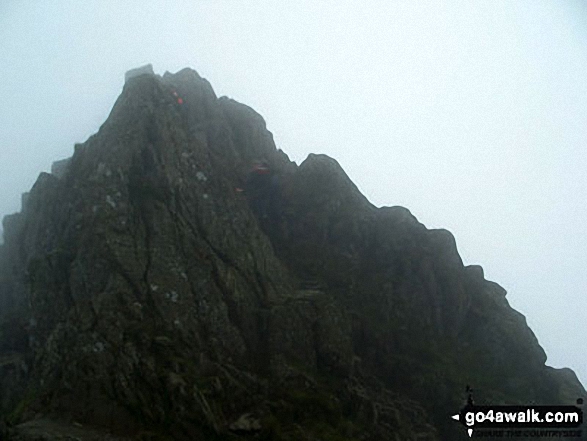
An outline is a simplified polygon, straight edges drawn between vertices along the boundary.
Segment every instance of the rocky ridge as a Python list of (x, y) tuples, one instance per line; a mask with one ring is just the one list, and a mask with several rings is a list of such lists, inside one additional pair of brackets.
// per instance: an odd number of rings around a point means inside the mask
[[(145, 439), (178, 439), (367, 440), (468, 440), (464, 428), (449, 418), (463, 406), (465, 384), (472, 384), (479, 404), (572, 404), (586, 392), (571, 370), (546, 367), (546, 356), (523, 316), (509, 306), (504, 288), (485, 279), (481, 266), (463, 266), (451, 232), (426, 229), (405, 207), (373, 207), (332, 157), (311, 154), (299, 167), (277, 149), (262, 117), (250, 108), (226, 97), (217, 98), (210, 84), (191, 69), (159, 77), (148, 72), (129, 77), (108, 118), (96, 134), (76, 147), (72, 159), (59, 163), (55, 174), (42, 173), (26, 198), (22, 211), (4, 218), (5, 243), (0, 246), (0, 410), (7, 439)], [(246, 196), (234, 190), (243, 186), (250, 163), (257, 159), (264, 159), (279, 177), (279, 205), (269, 218), (254, 215)]]

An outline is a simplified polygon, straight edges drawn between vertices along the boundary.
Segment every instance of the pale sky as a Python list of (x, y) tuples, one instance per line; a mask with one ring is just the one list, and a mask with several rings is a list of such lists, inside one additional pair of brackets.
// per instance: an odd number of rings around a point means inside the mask
[(587, 216), (587, 3), (579, 1), (351, 1), (331, 0), (286, 2), (250, 0), (148, 1), (0, 0), (0, 216), (20, 210), (20, 194), (30, 188), (40, 171), (48, 171), (52, 162), (72, 155), (74, 142), (83, 142), (102, 125), (122, 87), (125, 70), (151, 62), (158, 73), (192, 67), (211, 82), (218, 96), (227, 95), (256, 109), (264, 118), (277, 143), (298, 164), (310, 153), (325, 153), (335, 158), (374, 205), (404, 205), (428, 228), (446, 228), (454, 234), (464, 264), (481, 264), (487, 277), (506, 288), (510, 304), (524, 314), (548, 355), (548, 365), (573, 368), (587, 386), (587, 234), (584, 227)]

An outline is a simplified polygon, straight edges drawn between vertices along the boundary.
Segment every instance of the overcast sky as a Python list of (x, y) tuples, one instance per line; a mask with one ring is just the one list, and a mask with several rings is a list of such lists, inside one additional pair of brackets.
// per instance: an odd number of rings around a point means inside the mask
[(388, 1), (300, 0), (293, 2), (247, 0), (149, 1), (0, 0), (0, 216), (20, 209), (20, 194), (30, 188), (40, 171), (49, 171), (52, 161), (72, 155), (74, 142), (83, 142), (102, 125), (122, 87), (125, 70), (151, 62), (158, 73), (192, 67), (209, 80), (218, 95), (227, 95), (252, 107), (262, 114), (278, 145), (298, 164), (310, 153), (325, 153), (335, 158), (374, 205), (404, 205), (428, 228), (445, 228), (454, 233), (464, 264), (481, 264), (487, 277), (507, 289), (510, 304), (524, 314), (548, 355), (547, 365), (572, 367), (587, 387), (587, 235), (584, 224), (587, 217), (587, 5), (580, 1)]

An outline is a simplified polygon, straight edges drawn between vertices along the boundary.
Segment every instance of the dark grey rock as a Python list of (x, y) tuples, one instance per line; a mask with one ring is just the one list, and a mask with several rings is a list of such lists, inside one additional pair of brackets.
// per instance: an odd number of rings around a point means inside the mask
[(67, 172), (71, 159), (72, 158), (67, 158), (65, 159), (53, 162), (52, 166), (51, 167), (51, 174), (60, 179), (64, 177)]
[(154, 75), (154, 73), (153, 68), (151, 64), (149, 64), (136, 68), (130, 70), (125, 73), (125, 82), (129, 80), (130, 79), (143, 75)]
[[(585, 396), (585, 390), (571, 373), (545, 367), (546, 356), (523, 317), (509, 306), (504, 288), (485, 279), (481, 267), (464, 267), (451, 232), (426, 229), (405, 207), (373, 207), (334, 160), (325, 155), (310, 155), (299, 167), (276, 147), (262, 117), (249, 107), (227, 98), (217, 98), (210, 84), (190, 68), (161, 77), (139, 74), (127, 83), (99, 132), (77, 147), (62, 176), (42, 173), (32, 189), (22, 213), (4, 217), (5, 240), (0, 250), (0, 411), (17, 438), (41, 416), (48, 425), (74, 422), (122, 437), (141, 439), (231, 439), (238, 430), (275, 440), (324, 439), (415, 440), (468, 439), (461, 426), (446, 416), (461, 409), (465, 384), (473, 384), (478, 402), (567, 404), (572, 395)], [(234, 190), (244, 187), (252, 160), (265, 160), (277, 177), (271, 210), (258, 218), (250, 205), (252, 195)]]

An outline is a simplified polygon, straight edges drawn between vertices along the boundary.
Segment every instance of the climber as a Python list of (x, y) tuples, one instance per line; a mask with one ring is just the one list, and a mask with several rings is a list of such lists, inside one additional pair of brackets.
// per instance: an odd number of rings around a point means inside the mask
[(176, 99), (178, 104), (183, 104), (183, 99), (180, 97), (179, 96), (177, 92), (175, 91), (172, 92), (172, 93)]
[[(278, 199), (278, 176), (271, 170), (266, 161), (255, 160), (248, 174), (244, 190), (254, 213), (259, 217), (264, 219), (276, 214)], [(239, 187), (237, 191), (241, 190)]]

